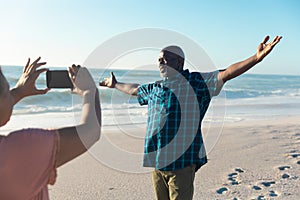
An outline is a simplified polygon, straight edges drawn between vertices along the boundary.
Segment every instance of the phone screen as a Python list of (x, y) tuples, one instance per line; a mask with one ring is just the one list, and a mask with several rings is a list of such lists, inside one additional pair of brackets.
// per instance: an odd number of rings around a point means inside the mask
[(73, 88), (73, 85), (71, 81), (67, 70), (55, 70), (51, 71), (47, 71), (46, 75), (47, 83), (47, 87), (50, 88)]

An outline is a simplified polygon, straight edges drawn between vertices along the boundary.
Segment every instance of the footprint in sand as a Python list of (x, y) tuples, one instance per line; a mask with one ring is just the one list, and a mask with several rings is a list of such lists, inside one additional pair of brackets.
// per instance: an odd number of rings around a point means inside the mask
[[(239, 173), (243, 173), (244, 171), (243, 169), (239, 168), (235, 168), (233, 173), (228, 174), (228, 178), (230, 185), (239, 185), (241, 182), (238, 178)], [(215, 191), (219, 194), (224, 194), (228, 192), (229, 190), (229, 189), (225, 187), (222, 187)], [(223, 184), (226, 185), (228, 186), (228, 184)]]
[(258, 196), (257, 200), (265, 200), (265, 197), (261, 195), (259, 196)]
[(231, 185), (239, 185), (241, 182), (238, 178), (239, 173), (243, 173), (244, 171), (243, 169), (239, 168), (235, 168), (234, 170), (235, 172), (228, 174), (228, 180), (229, 180)]
[(290, 153), (296, 153), (298, 151), (294, 149), (289, 152)]
[[(278, 192), (274, 191), (275, 190), (270, 190), (268, 195), (269, 197), (264, 197), (266, 196), (261, 195), (254, 199), (261, 200), (270, 199), (268, 198), (271, 197), (275, 197), (279, 196)], [(259, 183), (261, 184), (267, 188), (272, 186), (273, 185), (277, 183), (274, 181), (266, 181)], [(252, 188), (253, 190), (260, 191), (264, 189), (256, 185), (255, 185)]]
[(290, 175), (288, 174), (283, 174), (282, 177), (284, 179), (286, 179), (290, 177)]
[[(269, 197), (271, 197), (273, 200), (274, 197), (278, 197), (280, 195), (275, 191), (271, 190), (270, 192), (269, 190)], [(257, 197), (257, 200), (264, 200), (269, 199), (271, 198), (268, 198), (262, 195), (261, 195)]]
[(295, 139), (299, 140), (300, 138), (300, 133), (297, 133), (293, 136), (298, 137)]
[(232, 174), (228, 174), (228, 180), (233, 181), (235, 180), (235, 177), (236, 179), (238, 174), (236, 173), (230, 173)]
[(218, 194), (224, 194), (229, 190), (225, 187), (223, 187), (219, 189), (216, 191)]
[(235, 171), (239, 173), (243, 173), (245, 171), (243, 169), (239, 168), (235, 168)]
[(262, 188), (258, 186), (253, 186), (252, 188), (257, 191), (260, 190), (262, 190)]
[(300, 154), (298, 153), (296, 154), (290, 154), (289, 156), (293, 158), (297, 158), (300, 157)]
[(273, 130), (269, 133), (276, 133), (276, 134), (281, 132), (279, 131), (281, 130)]
[(275, 184), (277, 182), (273, 181), (270, 181), (266, 182), (261, 182), (262, 185), (266, 187), (269, 187)]
[(272, 191), (268, 191), (270, 192), (269, 195), (271, 197), (277, 197), (278, 195), (276, 191), (270, 190)]
[[(297, 150), (294, 150), (294, 149), (290, 151), (287, 155), (288, 157), (292, 157), (290, 158), (296, 159), (300, 158), (300, 153), (297, 153)], [(296, 163), (300, 165), (300, 161), (299, 159)]]
[[(291, 166), (281, 166), (277, 168), (281, 171), (285, 171), (291, 168)], [(285, 174), (282, 174), (281, 178), (285, 179), (290, 178), (290, 175), (287, 173), (283, 173)]]
[(285, 169), (290, 169), (292, 167), (288, 166), (281, 166), (277, 168), (281, 171), (287, 170)]

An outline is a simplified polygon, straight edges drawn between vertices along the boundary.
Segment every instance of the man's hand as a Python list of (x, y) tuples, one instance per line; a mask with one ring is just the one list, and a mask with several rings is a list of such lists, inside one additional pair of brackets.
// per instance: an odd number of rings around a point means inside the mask
[(13, 90), (11, 90), (11, 94), (14, 96), (15, 102), (16, 103), (21, 99), (28, 96), (35, 95), (43, 94), (47, 93), (50, 89), (42, 89), (44, 90), (37, 89), (35, 83), (40, 74), (48, 70), (48, 69), (45, 68), (39, 69), (38, 68), (46, 64), (46, 62), (39, 62), (41, 58), (39, 56), (39, 58), (35, 60), (31, 65), (30, 62), (30, 57), (25, 67), (24, 68), (23, 73)]
[(279, 43), (279, 42), (282, 37), (283, 36), (276, 36), (273, 40), (272, 42), (268, 43), (266, 42), (268, 41), (270, 37), (268, 36), (266, 36), (263, 41), (264, 42), (260, 43), (257, 49), (257, 51), (256, 55), (257, 59), (259, 62), (263, 60), (265, 56), (267, 56), (272, 50), (277, 43)]
[(99, 86), (103, 86), (111, 88), (115, 88), (115, 83), (116, 85), (117, 81), (112, 71), (110, 74), (110, 78), (104, 78), (104, 81), (100, 82), (99, 81)]

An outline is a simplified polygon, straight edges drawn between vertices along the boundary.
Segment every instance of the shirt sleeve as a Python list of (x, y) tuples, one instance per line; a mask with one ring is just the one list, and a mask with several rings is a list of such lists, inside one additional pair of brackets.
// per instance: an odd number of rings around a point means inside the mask
[(143, 84), (145, 85), (141, 85), (138, 87), (137, 98), (140, 105), (147, 105), (148, 103), (149, 98), (149, 94), (150, 94), (153, 88), (153, 84)]
[(201, 75), (204, 81), (205, 82), (208, 89), (211, 97), (216, 96), (219, 94), (223, 86), (223, 82), (222, 81), (218, 79), (219, 70), (217, 70), (212, 72), (206, 73), (201, 73)]
[(1, 187), (0, 192), (1, 194), (3, 189), (7, 190), (4, 192), (12, 192), (24, 197), (32, 197), (38, 193), (49, 184), (54, 184), (56, 179), (56, 161), (59, 144), (59, 136), (56, 130), (32, 129), (25, 129), (13, 132), (1, 139), (0, 152), (1, 158), (1, 162), (5, 163), (6, 169), (2, 172), (1, 170), (1, 177), (3, 174), (3, 178), (0, 182), (7, 181), (6, 183), (4, 182), (5, 187)]

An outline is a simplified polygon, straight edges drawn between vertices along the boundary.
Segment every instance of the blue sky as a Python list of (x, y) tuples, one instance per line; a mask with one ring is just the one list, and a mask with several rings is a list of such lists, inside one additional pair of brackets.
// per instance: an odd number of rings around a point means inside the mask
[(206, 52), (218, 68), (223, 68), (233, 63), (244, 59), (254, 54), (257, 46), (267, 34), (273, 37), (277, 35), (282, 35), (283, 39), (269, 56), (265, 60), (250, 71), (250, 73), (281, 74), (289, 74), (300, 75), (299, 65), (300, 61), (300, 1), (294, 0), (236, 0), (178, 1), (174, 0), (160, 1), (156, 0), (146, 1), (136, 0), (120, 1), (112, 0), (108, 1), (70, 0), (35, 0), (21, 1), (13, 0), (7, 1), (1, 0), (0, 15), (0, 65), (24, 65), (28, 57), (34, 58), (40, 55), (51, 66), (68, 66), (73, 63), (83, 63), (90, 53), (99, 45), (114, 36), (127, 31), (144, 28), (158, 28), (171, 30), (183, 34), (199, 44)]

